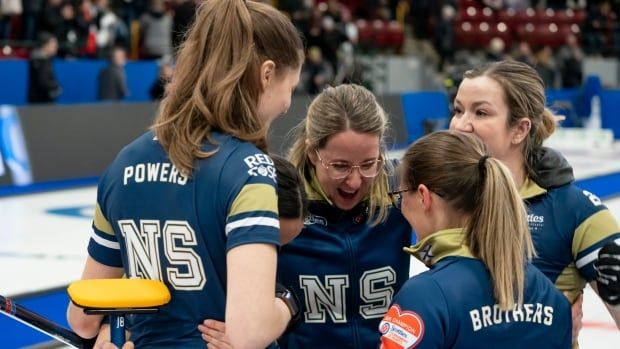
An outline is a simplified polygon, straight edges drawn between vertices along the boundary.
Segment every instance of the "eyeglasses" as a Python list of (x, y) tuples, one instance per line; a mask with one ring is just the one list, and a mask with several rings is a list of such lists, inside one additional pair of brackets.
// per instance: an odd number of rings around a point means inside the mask
[(381, 170), (381, 166), (382, 160), (378, 159), (367, 161), (359, 165), (352, 165), (348, 163), (344, 162), (331, 162), (326, 165), (319, 153), (318, 149), (314, 149), (322, 165), (326, 170), (329, 177), (336, 180), (339, 179), (343, 179), (349, 176), (352, 172), (354, 168), (357, 168), (361, 176), (365, 178), (373, 178), (377, 176)]
[(408, 188), (409, 189), (401, 189), (390, 192), (388, 194), (391, 200), (393, 206), (398, 209), (401, 209), (402, 203), (402, 193), (412, 190)]

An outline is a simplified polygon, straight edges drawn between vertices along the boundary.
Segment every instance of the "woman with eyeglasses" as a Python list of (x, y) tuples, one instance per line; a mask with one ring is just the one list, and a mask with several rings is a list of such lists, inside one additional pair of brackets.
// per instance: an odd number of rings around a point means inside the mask
[[(389, 189), (398, 187), (392, 161), (387, 161), (384, 137), (388, 127), (387, 116), (370, 91), (359, 85), (346, 84), (335, 87), (328, 87), (311, 102), (306, 117), (296, 128), (296, 139), (289, 153), (289, 160), (297, 167), (305, 186), (309, 202), (308, 213), (302, 232), (279, 251), (277, 279), (279, 283), (294, 291), (301, 306), (301, 319), (297, 325), (288, 329), (277, 341), (281, 348), (376, 348), (378, 326), (394, 295), (409, 277), (410, 257), (401, 249), (411, 244), (412, 233), (410, 225), (390, 200)], [(224, 334), (225, 324), (208, 319), (200, 329), (204, 336), (211, 339), (208, 347), (216, 349), (228, 349), (230, 340)]]
[(415, 231), (419, 242), (407, 250), (429, 266), (430, 270), (412, 277), (395, 296), (392, 305), (379, 326), (381, 349), (410, 348), (478, 348), (488, 344), (498, 348), (571, 348), (571, 316), (570, 303), (539, 270), (530, 263), (534, 250), (524, 206), (509, 169), (500, 161), (488, 155), (484, 143), (475, 136), (451, 131), (431, 133), (409, 146), (400, 165), (401, 179), (402, 212)]
[(288, 158), (298, 168), (304, 181), (309, 200), (309, 214), (301, 234), (280, 250), (278, 269), (278, 281), (295, 291), (303, 304), (301, 324), (277, 340), (282, 348), (374, 348), (377, 338), (377, 325), (387, 310), (393, 296), (409, 276), (410, 257), (400, 250), (411, 243), (411, 228), (398, 210), (393, 208), (388, 194), (394, 172), (391, 161), (387, 161), (384, 137), (388, 127), (387, 116), (370, 91), (359, 85), (347, 84), (327, 88), (315, 98), (309, 106), (306, 118), (297, 126), (297, 135)]

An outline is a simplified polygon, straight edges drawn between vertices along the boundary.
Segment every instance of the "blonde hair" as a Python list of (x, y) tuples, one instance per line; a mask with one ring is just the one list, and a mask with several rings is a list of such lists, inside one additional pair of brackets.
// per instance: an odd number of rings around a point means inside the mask
[(276, 62), (276, 75), (281, 76), (289, 69), (297, 69), (303, 62), (303, 45), (298, 32), (288, 18), (272, 6), (253, 1), (235, 0), (210, 0), (202, 2), (197, 11), (196, 18), (180, 49), (175, 73), (162, 100), (159, 116), (152, 128), (174, 165), (184, 174), (191, 175), (195, 158), (206, 158), (214, 153), (201, 150), (202, 143), (214, 131), (226, 133), (253, 144), (266, 151), (266, 128), (257, 115), (258, 101), (262, 88), (260, 80), (260, 67), (267, 58)]
[(423, 184), (443, 198), (452, 209), (468, 217), (464, 241), (474, 255), (482, 260), (489, 270), (493, 285), (494, 295), (500, 307), (504, 310), (510, 309), (517, 303), (522, 305), (525, 280), (525, 263), (533, 258), (534, 248), (527, 222), (525, 207), (508, 168), (495, 158), (488, 157), (485, 145), (481, 140), (472, 135), (453, 131), (444, 131), (430, 134), (415, 142), (405, 153), (402, 164), (403, 183), (409, 188), (414, 189)]
[[(310, 105), (305, 119), (300, 122), (296, 128), (296, 139), (289, 153), (289, 159), (298, 169), (304, 178), (309, 179), (313, 166), (308, 156), (310, 151), (323, 148), (332, 136), (344, 131), (351, 130), (358, 133), (376, 135), (380, 141), (381, 159), (389, 166), (387, 159), (384, 142), (384, 137), (388, 124), (386, 113), (378, 103), (374, 95), (364, 87), (353, 84), (345, 84), (335, 87), (329, 87), (316, 96)], [(386, 220), (388, 213), (388, 208), (383, 204), (388, 192), (388, 168), (380, 172), (371, 183), (369, 199), (369, 210), (370, 224), (375, 225)]]
[(544, 140), (552, 135), (558, 123), (562, 118), (553, 114), (546, 106), (546, 98), (543, 81), (535, 69), (525, 63), (512, 60), (502, 60), (504, 61), (492, 62), (464, 73), (464, 78), (473, 78), (485, 76), (494, 80), (502, 87), (505, 100), (509, 111), (508, 118), (508, 128), (514, 127), (521, 118), (528, 118), (531, 122), (531, 127), (523, 152), (526, 171), (530, 177), (537, 178), (534, 169), (534, 149), (542, 146)]

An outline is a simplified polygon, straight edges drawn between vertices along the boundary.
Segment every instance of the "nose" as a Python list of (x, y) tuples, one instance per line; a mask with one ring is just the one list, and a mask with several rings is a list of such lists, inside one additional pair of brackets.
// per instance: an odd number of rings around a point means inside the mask
[(450, 123), (450, 129), (457, 130), (457, 131), (466, 132), (470, 133), (473, 132), (473, 126), (467, 114), (464, 114), (459, 117), (453, 117)]
[(356, 190), (360, 188), (362, 184), (363, 180), (363, 179), (360, 172), (359, 171), (359, 167), (354, 167), (351, 172), (346, 178), (345, 182), (347, 186), (351, 189)]

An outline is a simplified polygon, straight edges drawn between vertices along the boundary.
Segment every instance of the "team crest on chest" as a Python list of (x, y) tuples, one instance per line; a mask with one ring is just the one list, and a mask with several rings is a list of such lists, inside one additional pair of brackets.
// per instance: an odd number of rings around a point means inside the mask
[(379, 325), (379, 329), (381, 333), (381, 349), (412, 348), (416, 347), (422, 339), (424, 334), (424, 323), (421, 317), (416, 313), (412, 311), (402, 311), (398, 305), (393, 305), (389, 310)]

